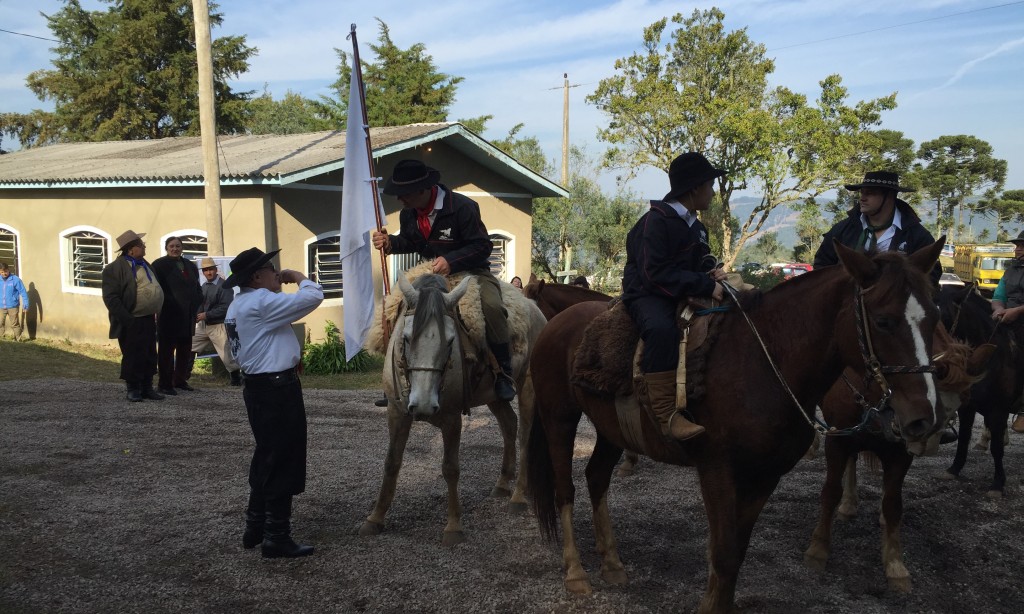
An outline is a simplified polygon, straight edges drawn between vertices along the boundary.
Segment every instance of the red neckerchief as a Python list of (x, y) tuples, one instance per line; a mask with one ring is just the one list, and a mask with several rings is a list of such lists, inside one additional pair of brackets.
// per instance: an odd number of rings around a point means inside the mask
[(431, 187), (429, 203), (429, 207), (422, 209), (417, 209), (417, 223), (419, 228), (425, 239), (429, 239), (431, 228), (431, 224), (428, 216), (433, 212), (435, 206), (438, 190), (437, 184)]

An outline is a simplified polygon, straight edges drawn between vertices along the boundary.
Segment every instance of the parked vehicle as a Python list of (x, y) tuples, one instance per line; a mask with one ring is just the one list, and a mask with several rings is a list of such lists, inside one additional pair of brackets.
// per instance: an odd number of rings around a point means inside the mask
[(954, 265), (955, 248), (953, 244), (947, 242), (944, 246), (940, 254), (939, 261), (943, 272), (953, 273), (955, 272)]
[(811, 264), (803, 263), (774, 263), (770, 265), (771, 269), (782, 273), (784, 279), (789, 279), (813, 270), (813, 266)]
[(961, 287), (965, 285), (963, 281), (955, 274), (950, 272), (943, 272), (940, 277), (939, 282), (938, 282), (940, 286), (950, 285), (955, 286), (959, 286)]
[(1012, 265), (1014, 258), (1014, 245), (1007, 243), (995, 244), (957, 244), (954, 249), (954, 271), (959, 278), (966, 283), (973, 282), (983, 294), (990, 297), (994, 291), (1005, 270)]

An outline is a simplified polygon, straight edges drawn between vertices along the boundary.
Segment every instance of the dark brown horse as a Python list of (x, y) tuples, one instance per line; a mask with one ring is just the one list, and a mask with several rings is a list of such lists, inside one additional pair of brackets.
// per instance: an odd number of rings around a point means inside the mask
[[(763, 294), (743, 297), (750, 324), (738, 313), (725, 314), (719, 328), (720, 337), (707, 356), (707, 393), (688, 407), (706, 434), (683, 443), (663, 439), (652, 417), (642, 416), (639, 429), (648, 455), (658, 461), (697, 467), (709, 526), (709, 579), (699, 612), (728, 612), (733, 609), (737, 577), (757, 518), (781, 478), (803, 456), (814, 433), (808, 416), (847, 364), (862, 370), (869, 359), (891, 388), (890, 404), (903, 437), (911, 442), (924, 438), (935, 427), (938, 402), (933, 374), (919, 372), (929, 362), (933, 332), (938, 320), (926, 274), (938, 259), (941, 241), (908, 257), (890, 252), (870, 257), (836, 245), (843, 266), (825, 267), (789, 281)], [(548, 538), (562, 532), (566, 588), (575, 594), (592, 591), (577, 550), (572, 524), (575, 490), (571, 473), (574, 442), (579, 420), (585, 412), (597, 430), (597, 442), (586, 469), (597, 547), (602, 556), (602, 577), (611, 584), (625, 584), (628, 576), (618, 555), (606, 496), (613, 468), (631, 439), (620, 425), (615, 399), (572, 384), (574, 355), (590, 322), (607, 309), (604, 303), (587, 302), (568, 308), (550, 321), (539, 337), (530, 361), (537, 402), (528, 455), (528, 480), (540, 526)], [(904, 370), (903, 374), (886, 376), (892, 366)], [(864, 336), (871, 341), (861, 349)]]
[[(831, 429), (825, 439), (826, 477), (820, 496), (820, 517), (805, 555), (805, 564), (814, 569), (823, 570), (831, 552), (833, 519), (837, 511), (841, 518), (850, 519), (858, 513), (856, 465), (859, 452), (867, 452), (872, 465), (880, 464), (883, 477), (880, 523), (882, 531), (882, 566), (891, 590), (907, 593), (911, 588), (910, 574), (904, 563), (901, 536), (903, 503), (902, 492), (904, 481), (915, 456), (926, 453), (926, 447), (919, 442), (910, 445), (897, 434), (890, 432), (881, 416), (865, 410), (878, 401), (879, 392), (851, 369), (847, 369), (842, 378), (833, 385), (821, 403), (822, 416)], [(984, 372), (993, 347), (986, 345), (972, 351), (970, 346), (957, 342), (940, 325), (933, 341), (941, 411), (936, 426), (940, 428), (960, 405), (962, 396)], [(937, 446), (938, 433), (928, 439)]]

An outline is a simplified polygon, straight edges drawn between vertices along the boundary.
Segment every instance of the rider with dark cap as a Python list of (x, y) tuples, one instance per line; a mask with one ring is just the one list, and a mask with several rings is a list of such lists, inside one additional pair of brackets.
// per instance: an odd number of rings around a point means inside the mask
[(372, 237), (374, 247), (386, 254), (417, 253), (422, 257), (433, 261), (432, 273), (448, 275), (465, 271), (475, 276), (479, 283), (481, 305), (484, 317), (487, 343), (502, 372), (496, 375), (494, 389), (499, 400), (511, 401), (516, 393), (512, 373), (509, 330), (506, 311), (503, 307), (499, 282), (490, 271), (489, 260), (493, 247), (476, 202), (439, 183), (440, 173), (417, 160), (402, 160), (396, 164), (392, 176), (385, 185), (384, 194), (395, 195), (402, 204), (399, 233), (395, 235), (374, 231)]
[[(992, 300), (992, 317), (1011, 328), (1014, 332), (1019, 344), (1024, 342), (1024, 230), (1015, 238), (1009, 240), (1015, 245), (1014, 254), (1015, 258), (1011, 266), (1005, 271), (994, 292)], [(1024, 433), (1024, 411), (1017, 414), (1011, 428), (1018, 433)]]
[[(844, 185), (847, 190), (860, 192), (858, 206), (849, 210), (846, 218), (835, 225), (826, 233), (813, 261), (813, 267), (833, 265), (840, 263), (831, 239), (836, 239), (845, 246), (862, 251), (897, 251), (909, 254), (932, 244), (935, 240), (908, 203), (898, 197), (898, 192), (912, 192), (916, 190), (900, 185), (898, 173), (883, 171), (866, 172), (862, 183)], [(941, 274), (941, 267), (937, 262), (931, 275), (936, 288)]]

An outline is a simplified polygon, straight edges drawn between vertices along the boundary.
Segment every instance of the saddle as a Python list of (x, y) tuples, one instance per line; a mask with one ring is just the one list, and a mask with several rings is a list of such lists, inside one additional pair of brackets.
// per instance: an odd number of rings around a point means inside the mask
[[(586, 330), (574, 360), (572, 383), (600, 395), (611, 397), (629, 396), (634, 394), (636, 377), (640, 376), (639, 359), (643, 351), (638, 330), (621, 302), (614, 302), (606, 312), (596, 317)], [(713, 306), (711, 299), (689, 299), (680, 303), (677, 313), (681, 340), (686, 339), (686, 352), (680, 354), (677, 383), (685, 383), (685, 396), (678, 405), (685, 406), (685, 399), (697, 400), (704, 397), (706, 389), (705, 376), (706, 357), (716, 338), (721, 317), (716, 311), (706, 315), (697, 315)]]

